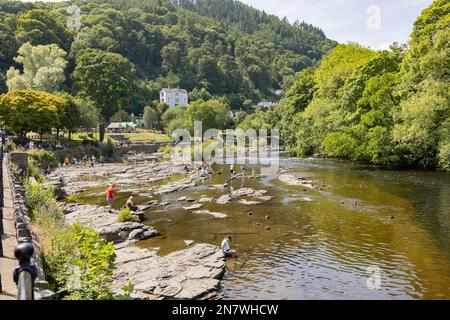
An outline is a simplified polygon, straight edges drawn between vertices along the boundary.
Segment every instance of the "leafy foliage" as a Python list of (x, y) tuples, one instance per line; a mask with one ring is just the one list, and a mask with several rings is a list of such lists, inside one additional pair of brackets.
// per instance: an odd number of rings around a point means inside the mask
[(54, 44), (34, 46), (27, 42), (20, 47), (18, 51), (18, 56), (13, 60), (23, 65), (23, 74), (18, 70), (12, 67), (7, 71), (7, 85), (10, 90), (15, 90), (32, 89), (50, 92), (58, 91), (65, 80), (65, 69), (68, 62), (65, 60), (66, 52)]
[(120, 222), (136, 222), (140, 220), (135, 216), (132, 213), (129, 208), (124, 208), (126, 209), (121, 210), (117, 216), (117, 221)]
[(49, 132), (54, 128), (59, 128), (61, 124), (61, 117), (64, 113), (66, 101), (59, 97), (45, 92), (30, 90), (15, 90), (0, 96), (0, 121), (3, 121), (6, 127), (12, 131), (21, 134), (32, 131), (41, 134)]
[[(317, 68), (308, 69), (298, 74), (294, 84), (274, 110), (269, 111), (266, 117), (271, 125), (279, 127), (288, 148), (303, 156), (320, 155), (366, 161), (378, 164), (387, 164), (416, 166), (449, 170), (450, 103), (448, 86), (450, 57), (450, 31), (448, 27), (450, 16), (450, 3), (437, 0), (417, 18), (408, 50), (396, 44), (392, 45), (390, 51), (373, 51), (354, 44), (340, 45), (331, 51)], [(256, 115), (248, 116), (250, 123)]]
[[(20, 46), (27, 42), (34, 46), (54, 44), (68, 53), (68, 60), (66, 88), (73, 93), (91, 98), (102, 111), (103, 116), (108, 119), (120, 109), (140, 115), (151, 100), (156, 107), (161, 87), (180, 86), (191, 92), (195, 100), (223, 97), (234, 111), (243, 108), (246, 100), (258, 102), (262, 99), (275, 100), (274, 90), (282, 88), (291, 81), (296, 72), (311, 66), (337, 44), (327, 39), (321, 30), (303, 22), (292, 24), (238, 2), (230, 0), (175, 1), (163, 0), (134, 1), (112, 0), (74, 1), (81, 9), (81, 30), (70, 30), (66, 27), (68, 3), (45, 3), (23, 4), (0, 0), (0, 64), (0, 75), (16, 64), (14, 59)], [(5, 87), (0, 76), (0, 90)]]
[(54, 197), (54, 189), (44, 186), (45, 177), (37, 178), (38, 182), (33, 182), (29, 177), (34, 176), (40, 170), (30, 161), (30, 171), (23, 178), (25, 190), (25, 198), (43, 250), (45, 272), (51, 288), (60, 299), (81, 300), (110, 299), (114, 298), (110, 289), (115, 258), (115, 250), (113, 244), (106, 241), (99, 235), (92, 230), (76, 224), (66, 228), (62, 219), (62, 211)]

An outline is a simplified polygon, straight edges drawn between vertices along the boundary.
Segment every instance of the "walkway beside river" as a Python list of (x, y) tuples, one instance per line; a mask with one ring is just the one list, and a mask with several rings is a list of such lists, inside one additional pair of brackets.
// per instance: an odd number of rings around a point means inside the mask
[(16, 235), (14, 221), (13, 196), (10, 187), (11, 186), (7, 172), (6, 160), (5, 162), (4, 160), (1, 166), (4, 190), (3, 189), (4, 198), (3, 217), (2, 221), (4, 232), (1, 236), (1, 238), (3, 249), (3, 257), (0, 257), (0, 270), (2, 290), (3, 290), (0, 294), (0, 300), (17, 300), (17, 289), (13, 280), (13, 276), (12, 274), (14, 269), (17, 264), (17, 261), (14, 256), (14, 249), (16, 245)]

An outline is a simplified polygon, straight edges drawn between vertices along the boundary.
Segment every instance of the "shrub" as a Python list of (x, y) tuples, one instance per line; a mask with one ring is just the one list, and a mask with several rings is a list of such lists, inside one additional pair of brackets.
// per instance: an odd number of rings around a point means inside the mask
[(66, 202), (69, 203), (77, 203), (78, 201), (78, 197), (75, 195), (69, 195), (68, 197), (67, 195)]
[(34, 161), (34, 164), (42, 169), (46, 169), (50, 166), (57, 166), (58, 162), (54, 153), (49, 151), (41, 150), (36, 150), (38, 151), (33, 151), (29, 153), (30, 158)]
[(59, 298), (70, 300), (87, 300), (112, 299), (113, 297), (109, 286), (112, 281), (112, 276), (115, 258), (115, 251), (112, 242), (107, 242), (93, 230), (86, 228), (79, 224), (76, 224), (70, 227), (57, 230), (47, 230), (44, 245), (46, 275), (47, 274), (51, 276), (52, 289), (58, 294)]
[(126, 209), (121, 210), (117, 217), (117, 220), (120, 222), (137, 222), (138, 220), (138, 218), (132, 214), (130, 210), (128, 208), (124, 208)]
[(54, 190), (49, 187), (44, 187), (41, 183), (37, 183), (33, 184), (27, 181), (24, 182), (25, 192), (25, 197), (28, 208), (30, 211), (32, 219), (39, 220), (40, 216), (44, 213), (59, 218), (62, 214), (61, 210), (58, 205), (54, 197)]
[(25, 176), (28, 177), (33, 177), (37, 182), (42, 183), (45, 181), (45, 178), (40, 168), (35, 164), (35, 160), (34, 160), (31, 158), (29, 158), (28, 161), (28, 167)]
[(444, 171), (450, 171), (450, 141), (446, 142), (442, 142), (439, 148), (438, 158), (439, 164), (439, 168)]
[(158, 153), (165, 153), (167, 154), (172, 153), (173, 149), (173, 147), (169, 145), (164, 146), (158, 148)]

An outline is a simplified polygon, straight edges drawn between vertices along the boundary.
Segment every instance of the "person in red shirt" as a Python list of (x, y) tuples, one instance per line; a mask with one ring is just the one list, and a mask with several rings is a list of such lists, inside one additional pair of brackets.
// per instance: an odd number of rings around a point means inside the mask
[(109, 213), (110, 213), (114, 212), (112, 210), (114, 204), (115, 198), (115, 186), (113, 183), (112, 185), (108, 186), (106, 190), (106, 200), (109, 207)]

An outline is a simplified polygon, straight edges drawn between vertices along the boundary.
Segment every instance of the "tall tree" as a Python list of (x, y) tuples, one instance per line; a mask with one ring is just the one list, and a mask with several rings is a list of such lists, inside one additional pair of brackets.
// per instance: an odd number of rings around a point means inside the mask
[(14, 90), (0, 96), (0, 120), (4, 123), (5, 127), (14, 132), (23, 135), (29, 132), (33, 132), (41, 134), (48, 133), (53, 129), (61, 128), (61, 111), (65, 109), (67, 102), (65, 99), (45, 92), (30, 90)]
[(96, 49), (87, 49), (81, 54), (77, 56), (75, 69), (72, 76), (74, 82), (73, 89), (77, 94), (90, 97), (100, 109), (102, 114), (105, 119), (109, 119), (116, 111), (126, 108), (129, 104), (135, 83), (136, 73), (135, 67), (130, 61), (119, 54), (107, 52)]
[(14, 60), (18, 63), (23, 65), (23, 73), (12, 67), (7, 71), (7, 85), (10, 90), (34, 89), (43, 91), (54, 92), (59, 90), (65, 80), (65, 70), (67, 63), (65, 58), (66, 52), (54, 44), (33, 46), (29, 43), (24, 43), (18, 51), (18, 55)]

